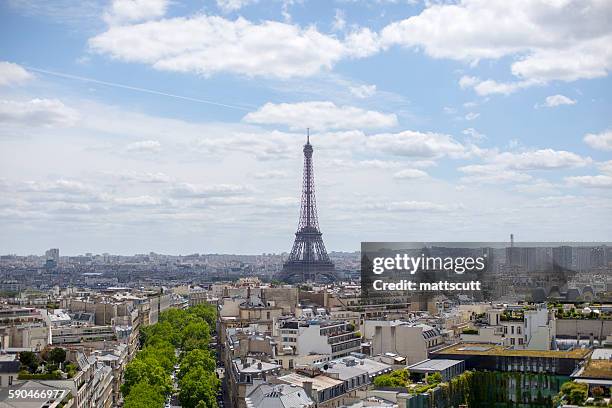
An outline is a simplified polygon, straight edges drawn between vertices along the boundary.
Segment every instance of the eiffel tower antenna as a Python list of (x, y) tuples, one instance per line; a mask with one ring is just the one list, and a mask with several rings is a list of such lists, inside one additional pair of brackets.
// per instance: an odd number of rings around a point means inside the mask
[(322, 239), (322, 234), (319, 228), (315, 192), (313, 161), (313, 148), (310, 142), (310, 131), (307, 127), (307, 141), (303, 148), (304, 160), (303, 181), (299, 222), (291, 252), (279, 276), (280, 280), (290, 283), (313, 281), (332, 281), (337, 280), (335, 268), (328, 255)]

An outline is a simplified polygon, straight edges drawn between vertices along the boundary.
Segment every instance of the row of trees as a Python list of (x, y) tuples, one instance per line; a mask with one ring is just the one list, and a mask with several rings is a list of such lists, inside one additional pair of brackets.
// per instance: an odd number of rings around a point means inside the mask
[[(211, 336), (211, 327), (214, 327), (216, 319), (216, 309), (209, 305), (198, 305), (185, 310), (171, 309), (161, 313), (157, 324), (146, 327), (141, 330), (142, 349), (138, 352), (134, 360), (126, 367), (122, 392), (125, 398), (125, 408), (146, 408), (163, 407), (165, 398), (173, 392), (172, 375), (175, 365), (179, 366), (178, 376), (179, 400), (184, 408), (217, 408), (216, 397), (220, 384), (215, 372), (215, 360), (209, 348)], [(176, 357), (175, 350), (181, 350), (180, 358)]]

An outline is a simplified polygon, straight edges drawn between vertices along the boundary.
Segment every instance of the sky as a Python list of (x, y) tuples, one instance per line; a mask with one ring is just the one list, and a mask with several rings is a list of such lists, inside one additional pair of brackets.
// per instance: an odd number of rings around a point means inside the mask
[(359, 251), (360, 241), (507, 241), (513, 232), (517, 241), (611, 241), (612, 233), (612, 2), (605, 0), (425, 0), (109, 0), (7, 0), (0, 3), (0, 253), (37, 254), (58, 246), (62, 254), (101, 253), (278, 253), (290, 250), (297, 225), (306, 128), (311, 128), (319, 222), (328, 251)]

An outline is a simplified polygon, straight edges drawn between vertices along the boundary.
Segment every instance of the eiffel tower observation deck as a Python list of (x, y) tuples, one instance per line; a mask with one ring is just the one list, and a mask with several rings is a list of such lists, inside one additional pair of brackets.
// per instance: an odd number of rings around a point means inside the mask
[(304, 158), (303, 184), (299, 222), (291, 252), (278, 278), (282, 281), (288, 283), (315, 282), (329, 282), (337, 280), (337, 276), (334, 265), (327, 253), (319, 227), (315, 195), (314, 173), (312, 160), (313, 148), (309, 139), (309, 132), (307, 132), (307, 141), (303, 148)]

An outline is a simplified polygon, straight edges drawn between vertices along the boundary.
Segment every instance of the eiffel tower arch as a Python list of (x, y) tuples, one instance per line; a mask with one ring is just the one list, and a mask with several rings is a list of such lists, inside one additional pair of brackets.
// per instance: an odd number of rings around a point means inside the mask
[(309, 132), (307, 132), (307, 141), (303, 148), (304, 158), (303, 183), (299, 221), (292, 250), (278, 277), (281, 281), (289, 283), (314, 282), (330, 282), (338, 280), (334, 265), (327, 253), (319, 227), (315, 195), (314, 173), (312, 160), (313, 148), (309, 140)]

